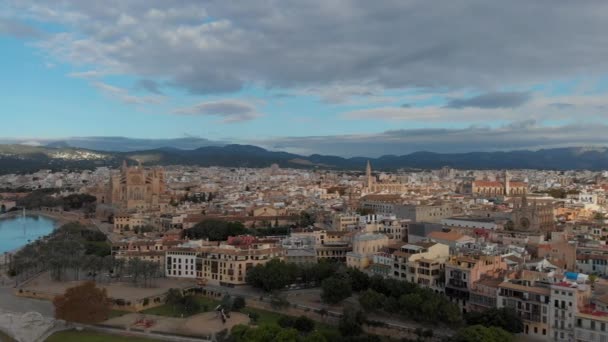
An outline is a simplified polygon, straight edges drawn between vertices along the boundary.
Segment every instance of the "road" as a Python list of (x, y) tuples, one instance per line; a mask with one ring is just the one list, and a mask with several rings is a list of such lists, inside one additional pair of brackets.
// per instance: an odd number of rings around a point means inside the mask
[(0, 308), (8, 311), (17, 312), (21, 312), (23, 313), (32, 311), (41, 313), (44, 317), (54, 317), (54, 311), (53, 304), (49, 301), (39, 300), (15, 296), (13, 293), (14, 289), (10, 287), (0, 287)]

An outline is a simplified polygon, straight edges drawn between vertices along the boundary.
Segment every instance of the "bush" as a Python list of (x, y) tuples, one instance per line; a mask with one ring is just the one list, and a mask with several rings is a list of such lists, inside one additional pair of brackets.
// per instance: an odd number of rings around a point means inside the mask
[(259, 318), (259, 314), (256, 312), (250, 312), (249, 315), (250, 320), (251, 318), (252, 323), (256, 324), (257, 323)]
[(299, 316), (298, 318), (293, 321), (293, 327), (297, 330), (303, 333), (309, 333), (313, 331), (315, 327), (315, 322), (309, 318), (305, 316)]
[(241, 296), (237, 296), (234, 300), (232, 304), (232, 309), (236, 311), (237, 311), (245, 307), (246, 306), (246, 302), (244, 298)]

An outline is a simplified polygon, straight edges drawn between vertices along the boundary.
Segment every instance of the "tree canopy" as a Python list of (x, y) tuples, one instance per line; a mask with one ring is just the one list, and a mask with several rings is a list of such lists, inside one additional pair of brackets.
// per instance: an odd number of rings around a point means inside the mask
[(55, 312), (56, 318), (78, 323), (91, 324), (97, 323), (105, 320), (109, 317), (110, 309), (110, 302), (105, 289), (97, 288), (94, 282), (89, 281), (80, 285), (67, 289), (64, 295), (57, 296), (53, 301), (55, 308)]
[(523, 323), (521, 319), (513, 309), (505, 308), (493, 308), (482, 312), (470, 312), (465, 315), (465, 320), (468, 325), (474, 325), (493, 326), (501, 328), (508, 332), (516, 334), (523, 332)]
[(321, 286), (322, 290), (321, 297), (323, 301), (330, 304), (334, 304), (338, 303), (352, 295), (352, 288), (351, 281), (350, 277), (346, 274), (338, 274), (322, 281)]
[(481, 325), (473, 325), (461, 329), (451, 338), (450, 342), (476, 342), (480, 341), (489, 342), (510, 342), (513, 340), (513, 336), (506, 331), (500, 328), (496, 327), (485, 327)]
[(184, 230), (184, 236), (191, 239), (208, 239), (211, 241), (225, 241), (228, 237), (240, 235), (249, 234), (249, 230), (245, 228), (243, 224), (239, 222), (232, 222), (214, 219), (207, 219), (198, 223), (192, 228)]

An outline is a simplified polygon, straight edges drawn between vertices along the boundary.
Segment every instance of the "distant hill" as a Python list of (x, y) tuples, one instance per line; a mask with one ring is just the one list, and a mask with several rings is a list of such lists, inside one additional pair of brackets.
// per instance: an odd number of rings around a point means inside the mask
[(388, 155), (377, 158), (368, 158), (363, 157), (345, 158), (334, 156), (317, 155), (305, 156), (284, 152), (269, 151), (259, 147), (248, 145), (209, 146), (186, 150), (168, 147), (130, 152), (110, 152), (68, 147), (64, 144), (59, 143), (50, 146), (0, 145), (0, 174), (33, 172), (42, 169), (58, 170), (65, 169), (92, 169), (99, 166), (117, 167), (125, 160), (140, 161), (146, 165), (188, 165), (261, 168), (275, 163), (282, 167), (363, 170), (368, 159), (375, 169), (392, 170), (403, 168), (432, 169), (448, 166), (463, 169), (510, 169), (519, 168), (565, 170), (576, 169), (600, 170), (608, 169), (608, 148), (583, 148), (579, 147), (548, 149), (532, 151), (486, 152), (456, 153), (450, 154), (445, 153), (417, 152), (402, 156)]

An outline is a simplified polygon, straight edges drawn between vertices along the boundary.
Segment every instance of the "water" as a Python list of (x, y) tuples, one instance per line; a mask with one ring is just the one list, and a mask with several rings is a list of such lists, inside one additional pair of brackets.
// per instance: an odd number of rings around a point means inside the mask
[(53, 231), (56, 225), (55, 220), (40, 216), (28, 216), (20, 217), (13, 217), (0, 219), (0, 254), (19, 248), (40, 237), (47, 235)]

